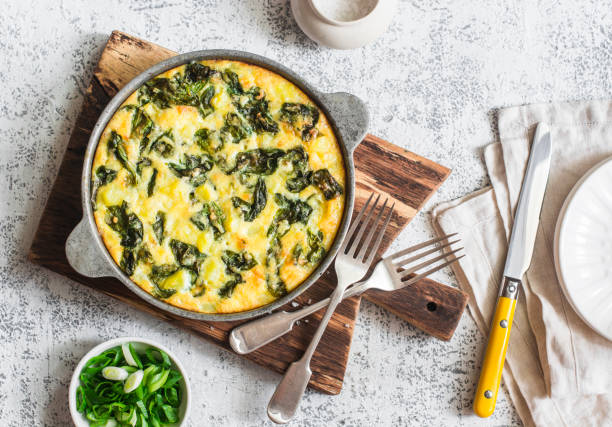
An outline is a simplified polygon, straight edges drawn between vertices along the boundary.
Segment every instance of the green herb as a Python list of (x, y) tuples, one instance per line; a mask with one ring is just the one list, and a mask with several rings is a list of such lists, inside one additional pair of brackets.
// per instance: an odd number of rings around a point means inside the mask
[(199, 212), (193, 215), (190, 219), (193, 224), (199, 229), (203, 231), (209, 228), (209, 226), (212, 227), (215, 238), (216, 239), (226, 232), (223, 223), (225, 219), (225, 214), (218, 204), (214, 202), (210, 202), (203, 205), (203, 209)]
[(252, 202), (249, 203), (239, 197), (232, 197), (232, 203), (235, 208), (239, 208), (243, 214), (244, 220), (250, 222), (254, 220), (265, 207), (267, 202), (267, 191), (264, 179), (259, 177), (254, 189)]
[[(159, 349), (149, 348), (143, 353), (137, 353), (131, 343), (128, 347), (133, 359), (137, 361), (138, 366), (130, 366), (121, 347), (114, 347), (88, 360), (79, 375), (80, 382), (76, 392), (76, 409), (89, 420), (91, 426), (105, 426), (113, 420), (121, 425), (129, 425), (142, 427), (149, 426), (158, 427), (179, 421), (178, 411), (183, 398), (180, 383), (182, 375), (174, 369), (167, 354)], [(132, 392), (126, 392), (124, 381), (107, 380), (102, 374), (103, 369), (111, 367), (121, 368), (131, 374), (141, 369), (143, 379)]]
[(128, 172), (132, 183), (136, 183), (136, 174), (133, 167), (129, 161), (127, 154), (125, 150), (125, 144), (121, 136), (113, 130), (110, 135), (107, 144), (108, 150), (114, 154), (116, 158), (119, 162)]
[(99, 186), (105, 185), (111, 182), (115, 179), (117, 175), (117, 171), (113, 170), (114, 169), (107, 168), (104, 166), (100, 166), (96, 169), (95, 173), (99, 183)]
[(185, 154), (183, 157), (182, 163), (168, 163), (168, 167), (173, 171), (176, 176), (189, 178), (189, 182), (195, 187), (203, 184), (207, 180), (206, 173), (212, 169), (214, 163), (211, 157), (207, 154), (202, 154), (201, 156), (195, 155), (189, 155)]
[(178, 264), (183, 267), (193, 270), (197, 272), (201, 264), (206, 257), (206, 255), (202, 253), (193, 245), (185, 243), (175, 239), (171, 239), (169, 244), (172, 252)]
[(323, 193), (324, 197), (328, 200), (334, 199), (336, 197), (343, 194), (343, 190), (339, 183), (336, 181), (327, 169), (321, 169), (316, 171), (312, 175), (312, 180), (313, 184), (317, 186)]
[(300, 133), (301, 139), (304, 141), (309, 141), (316, 135), (316, 131), (315, 127), (319, 119), (320, 114), (318, 108), (299, 103), (285, 103), (281, 106), (280, 115), (280, 119), (285, 122), (290, 123), (295, 130)]
[(155, 221), (152, 225), (153, 230), (156, 238), (159, 244), (161, 245), (163, 241), (166, 216), (164, 212), (158, 210)]
[(149, 197), (153, 196), (156, 179), (158, 172), (154, 167), (151, 177), (147, 186), (147, 193), (148, 197)]

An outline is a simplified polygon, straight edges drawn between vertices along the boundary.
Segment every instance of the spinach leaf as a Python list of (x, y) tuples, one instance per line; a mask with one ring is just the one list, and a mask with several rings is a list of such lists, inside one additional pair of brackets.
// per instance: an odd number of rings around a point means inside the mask
[(215, 110), (211, 104), (211, 101), (215, 93), (215, 90), (213, 86), (208, 86), (203, 92), (199, 99), (198, 110), (203, 119), (205, 118)]
[(169, 244), (171, 250), (178, 264), (183, 267), (193, 270), (197, 272), (201, 264), (207, 256), (202, 253), (194, 246), (175, 239), (172, 239)]
[(222, 148), (221, 144), (214, 146), (211, 144), (213, 143), (212, 138), (214, 132), (207, 128), (201, 128), (195, 132), (193, 138), (195, 143), (204, 151), (208, 153), (212, 153), (218, 151)]
[(209, 78), (214, 72), (211, 68), (198, 62), (191, 62), (185, 66), (184, 76), (186, 81), (190, 83), (193, 83), (204, 80), (208, 80)]
[(206, 173), (212, 169), (214, 163), (210, 155), (206, 154), (199, 155), (190, 155), (184, 154), (182, 163), (168, 163), (168, 167), (174, 172), (174, 174), (180, 178), (184, 177), (189, 178), (190, 183), (195, 187), (203, 184), (207, 180)]
[(287, 291), (286, 285), (280, 276), (280, 268), (282, 264), (280, 259), (281, 247), (280, 240), (275, 236), (270, 241), (266, 257), (266, 287), (268, 292), (276, 298), (286, 295)]
[(136, 259), (133, 248), (132, 250), (127, 248), (123, 250), (122, 257), (120, 261), (120, 268), (129, 276), (133, 276), (136, 264)]
[(286, 182), (286, 186), (289, 191), (294, 193), (298, 193), (311, 184), (312, 173), (309, 168), (308, 159), (308, 155), (302, 146), (298, 146), (287, 151), (287, 156), (282, 160), (291, 163), (293, 171), (292, 173)]
[(153, 128), (154, 124), (150, 117), (145, 113), (143, 109), (138, 106), (130, 104), (121, 108), (129, 111), (133, 111), (132, 115), (130, 132), (130, 136), (139, 133), (144, 138), (150, 133)]
[(236, 252), (229, 250), (224, 250), (222, 257), (222, 261), (226, 264), (226, 272), (229, 274), (238, 274), (243, 271), (247, 271), (254, 267), (257, 263), (257, 262), (252, 254), (246, 251)]
[(143, 228), (142, 223), (138, 217), (133, 213), (127, 213), (128, 205), (124, 200), (121, 205), (109, 206), (105, 219), (106, 223), (116, 232), (120, 235), (121, 239), (120, 244), (126, 248), (134, 248), (142, 241), (143, 233)]
[(307, 239), (309, 247), (309, 251), (306, 257), (311, 264), (317, 263), (324, 257), (326, 252), (325, 248), (323, 244), (324, 235), (320, 230), (316, 233), (313, 233), (309, 228), (307, 231)]
[(278, 273), (273, 275), (268, 275), (266, 278), (266, 287), (268, 292), (275, 297), (279, 298), (286, 295), (288, 292), (286, 285), (280, 277)]
[(269, 105), (262, 90), (258, 87), (253, 87), (243, 96), (233, 96), (233, 103), (236, 108), (247, 120), (252, 128), (257, 134), (268, 133), (275, 134), (279, 132), (279, 127), (272, 117), (269, 111)]
[(298, 169), (291, 177), (286, 180), (286, 186), (289, 191), (293, 193), (298, 193), (300, 192), (311, 184), (312, 176), (312, 172), (310, 171), (305, 172)]
[(122, 137), (113, 130), (111, 133), (107, 142), (107, 146), (108, 150), (114, 154), (116, 158), (119, 162), (128, 172), (132, 183), (136, 183), (136, 174), (133, 167), (129, 161), (125, 148), (125, 144)]
[(222, 298), (226, 298), (231, 297), (232, 294), (237, 285), (243, 282), (241, 275), (233, 275), (231, 279), (224, 283), (224, 284), (218, 291), (218, 295)]
[(235, 167), (233, 168), (232, 172), (237, 171), (243, 173), (261, 175), (270, 175), (274, 173), (278, 167), (279, 159), (286, 155), (284, 150), (275, 148), (258, 148), (256, 149), (248, 150), (237, 154)]
[(152, 164), (151, 160), (148, 158), (143, 158), (136, 163), (136, 170), (138, 175), (141, 175), (144, 168), (147, 167), (151, 166)]
[(228, 69), (227, 69), (222, 72), (222, 80), (226, 83), (228, 91), (231, 95), (241, 95), (245, 93), (240, 82), (238, 75), (234, 72)]
[(111, 182), (115, 179), (117, 175), (117, 171), (111, 169), (104, 166), (99, 166), (96, 170), (95, 174), (98, 180), (99, 186), (105, 185)]
[(321, 169), (314, 172), (312, 176), (312, 181), (323, 193), (324, 197), (328, 200), (334, 199), (336, 197), (343, 194), (343, 190), (339, 183), (336, 181), (327, 169)]
[(146, 244), (142, 244), (138, 250), (136, 254), (137, 255), (136, 260), (137, 258), (137, 262), (143, 262), (147, 264), (151, 264), (153, 261), (153, 257)]
[(220, 130), (221, 134), (224, 139), (228, 139), (235, 144), (246, 138), (251, 132), (251, 131), (247, 124), (242, 120), (238, 114), (231, 112), (226, 114), (225, 118), (225, 122), (224, 126)]
[(158, 170), (154, 168), (151, 177), (147, 186), (147, 194), (149, 198), (153, 195), (156, 179), (158, 172)]
[(254, 220), (265, 207), (267, 202), (267, 190), (265, 182), (263, 178), (259, 178), (254, 189), (252, 202), (250, 204), (239, 197), (232, 197), (232, 203), (235, 208), (239, 208), (243, 214), (245, 221), (250, 222)]
[(299, 103), (285, 103), (281, 106), (280, 115), (280, 120), (289, 123), (300, 134), (302, 141), (310, 141), (315, 136), (317, 132), (315, 128), (320, 116), (319, 110), (315, 107)]
[(209, 226), (212, 227), (215, 238), (216, 239), (226, 232), (223, 223), (225, 219), (225, 214), (219, 205), (214, 202), (210, 202), (203, 205), (203, 209), (199, 212), (193, 215), (190, 219), (193, 224), (199, 229), (203, 231), (207, 229)]
[(168, 298), (173, 295), (177, 291), (174, 289), (167, 289), (160, 287), (161, 283), (167, 278), (171, 275), (178, 271), (179, 267), (173, 264), (164, 264), (162, 265), (156, 265), (152, 267), (152, 271), (149, 277), (155, 286), (154, 290), (155, 294), (158, 298)]
[(164, 231), (166, 218), (166, 214), (162, 211), (158, 211), (156, 215), (156, 219), (152, 226), (155, 236), (159, 244), (161, 245), (163, 241), (164, 235)]
[(158, 108), (162, 109), (169, 108), (171, 103), (173, 90), (170, 81), (170, 79), (157, 77), (148, 81), (138, 90), (138, 100), (140, 105), (144, 105), (150, 102), (154, 103)]
[(154, 151), (164, 158), (166, 158), (172, 155), (174, 151), (174, 145), (173, 147), (174, 138), (172, 130), (173, 129), (169, 129), (164, 132), (156, 137), (148, 148), (148, 152)]
[(208, 67), (198, 63), (193, 63), (186, 66), (184, 74), (177, 73), (170, 78), (155, 78), (148, 81), (138, 90), (138, 99), (140, 106), (150, 102), (154, 103), (158, 108), (163, 109), (168, 108), (173, 105), (183, 105), (197, 107), (200, 114), (205, 117), (213, 111), (210, 101), (214, 93), (214, 88), (211, 86), (205, 89), (208, 78), (215, 72)]

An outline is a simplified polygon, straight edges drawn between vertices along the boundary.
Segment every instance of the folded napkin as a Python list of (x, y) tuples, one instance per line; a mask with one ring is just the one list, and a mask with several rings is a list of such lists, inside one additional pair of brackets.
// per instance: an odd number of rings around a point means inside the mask
[(537, 122), (548, 122), (551, 126), (553, 153), (550, 174), (531, 266), (526, 275), (514, 319), (503, 377), (503, 382), (524, 424), (547, 426), (593, 426), (612, 425), (612, 343), (589, 328), (576, 314), (565, 297), (556, 276), (553, 251), (554, 234), (557, 216), (568, 193), (583, 174), (600, 161), (612, 155), (612, 101), (593, 101), (583, 103), (539, 104), (500, 110), (498, 120), (500, 142), (485, 147), (485, 162), (492, 186), (458, 200), (439, 205), (434, 211), (434, 226), (439, 234), (459, 232), (467, 256), (454, 266), (459, 284), (470, 296), (469, 309), (483, 335), (488, 333), (504, 265), (508, 239), (533, 136)]

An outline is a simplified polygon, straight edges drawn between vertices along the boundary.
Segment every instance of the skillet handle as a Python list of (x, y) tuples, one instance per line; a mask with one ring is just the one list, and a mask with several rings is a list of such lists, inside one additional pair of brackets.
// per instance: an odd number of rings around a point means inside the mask
[(92, 236), (86, 217), (81, 220), (68, 236), (65, 246), (66, 255), (70, 266), (80, 274), (87, 277), (107, 277), (116, 276), (107, 260), (100, 251), (96, 244), (95, 236)]
[(344, 92), (336, 92), (338, 93), (320, 94), (321, 98), (331, 114), (342, 137), (347, 150), (351, 154), (367, 133), (369, 127), (370, 117), (366, 104), (361, 99), (354, 95)]

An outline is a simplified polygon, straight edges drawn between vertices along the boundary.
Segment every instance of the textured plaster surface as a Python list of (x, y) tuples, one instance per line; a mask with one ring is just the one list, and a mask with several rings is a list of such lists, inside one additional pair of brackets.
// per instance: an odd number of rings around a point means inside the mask
[[(454, 172), (442, 189), (394, 244), (392, 250), (431, 237), (430, 210), (438, 202), (462, 196), (487, 184), (480, 149), (495, 138), (495, 110), (501, 107), (534, 102), (612, 97), (612, 3), (608, 0), (478, 1), (401, 1), (394, 22), (383, 37), (361, 50), (333, 51), (312, 43), (296, 26), (286, 1), (182, 1), (178, 0), (46, 1), (3, 1), (0, 11), (0, 218), (0, 425), (5, 426), (68, 426), (67, 388), (73, 369), (81, 356), (97, 343), (117, 336), (134, 335), (157, 339), (174, 350), (190, 370), (193, 387), (192, 426), (269, 426), (264, 409), (280, 377), (194, 336), (26, 261), (26, 254), (81, 105), (94, 66), (111, 30), (119, 29), (181, 52), (209, 48), (229, 48), (255, 52), (283, 63), (326, 91), (349, 91), (368, 101), (372, 115), (371, 132), (452, 168)], [(374, 305), (364, 301), (357, 324), (344, 389), (335, 398), (308, 391), (294, 425), (447, 425), (452, 426), (519, 425), (519, 420), (504, 390), (494, 416), (487, 420), (475, 419), (470, 408), (485, 340), (466, 313), (451, 342), (439, 342)], [(455, 281), (448, 271), (435, 277), (454, 286)]]

